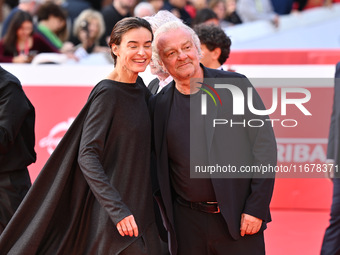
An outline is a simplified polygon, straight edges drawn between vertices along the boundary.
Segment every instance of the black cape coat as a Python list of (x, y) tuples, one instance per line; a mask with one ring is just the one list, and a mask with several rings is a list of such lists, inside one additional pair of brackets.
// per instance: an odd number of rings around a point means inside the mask
[[(121, 95), (112, 99), (116, 92), (102, 93), (107, 90), (117, 90), (118, 86), (101, 82), (92, 91), (87, 102), (46, 163), (32, 187), (0, 238), (0, 248), (1, 254), (11, 254), (16, 255), (23, 254), (28, 255), (39, 254), (43, 255), (60, 254), (80, 255), (89, 254), (117, 254), (135, 241), (135, 237), (120, 236), (115, 225), (117, 223), (97, 199), (90, 188), (78, 163), (78, 157), (82, 136), (82, 129), (88, 113), (92, 108), (96, 109), (100, 103), (110, 109), (116, 100), (127, 101), (126, 97)], [(128, 209), (123, 207), (119, 209), (124, 218), (132, 211), (139, 229), (139, 237), (143, 235), (154, 221), (154, 216), (152, 206), (151, 185), (149, 188), (149, 173), (147, 168), (145, 173), (136, 174), (136, 178), (126, 177), (116, 183), (123, 183), (127, 186), (131, 185), (131, 191), (121, 194), (124, 202), (128, 204)], [(137, 89), (139, 96), (145, 92), (140, 92), (148, 89), (139, 77), (136, 87), (126, 92), (126, 96)], [(103, 155), (103, 168), (110, 168), (106, 160), (110, 161), (110, 155)], [(147, 100), (147, 96), (139, 101), (135, 103), (134, 107), (138, 107), (138, 102), (144, 107), (143, 102)], [(134, 201), (125, 201), (124, 198), (130, 196), (134, 197)], [(150, 187), (150, 193), (143, 195)], [(138, 204), (137, 208), (133, 208), (133, 203)], [(145, 104), (146, 116), (148, 117), (147, 108)], [(142, 183), (135, 188), (137, 182)], [(102, 98), (103, 93), (108, 96)], [(106, 116), (106, 118), (113, 118), (113, 116)], [(108, 149), (106, 153), (113, 153)], [(139, 116), (143, 114), (138, 111)], [(101, 102), (109, 98), (106, 102)], [(142, 202), (143, 207), (139, 206)]]

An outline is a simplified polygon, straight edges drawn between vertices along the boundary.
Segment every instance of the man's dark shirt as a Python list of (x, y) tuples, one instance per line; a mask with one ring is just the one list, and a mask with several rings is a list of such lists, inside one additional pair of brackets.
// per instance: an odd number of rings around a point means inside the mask
[[(216, 201), (214, 190), (210, 179), (190, 178), (190, 167), (201, 166), (206, 166), (208, 161), (207, 157), (206, 144), (202, 144), (202, 141), (205, 141), (205, 131), (203, 118), (200, 113), (200, 97), (201, 93), (197, 93), (191, 96), (182, 94), (175, 88), (168, 124), (167, 141), (171, 172), (170, 176), (175, 192), (180, 196), (186, 200), (195, 202), (204, 201)], [(190, 106), (197, 109), (190, 112)], [(193, 144), (199, 140), (199, 146)]]

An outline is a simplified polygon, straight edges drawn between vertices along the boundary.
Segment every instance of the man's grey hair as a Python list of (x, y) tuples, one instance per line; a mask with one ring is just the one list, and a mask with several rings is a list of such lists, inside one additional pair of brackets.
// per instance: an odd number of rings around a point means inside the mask
[(162, 63), (162, 61), (160, 58), (158, 48), (157, 46), (158, 38), (160, 35), (168, 32), (172, 30), (181, 29), (185, 30), (186, 31), (190, 34), (194, 44), (198, 52), (199, 56), (200, 59), (201, 57), (201, 50), (199, 37), (197, 35), (194, 30), (180, 21), (171, 21), (162, 25), (158, 28), (154, 34), (154, 38), (152, 49), (152, 55), (153, 61), (158, 63)]
[(137, 4), (134, 9), (134, 16), (137, 17), (141, 17), (141, 12), (144, 10), (148, 10), (151, 15), (155, 13), (155, 10), (151, 3), (145, 2), (141, 2)]
[[(174, 21), (182, 22), (182, 20), (178, 18), (173, 14), (170, 12), (166, 10), (161, 10), (156, 13), (156, 14), (152, 16), (148, 16), (144, 17), (143, 18), (147, 20), (150, 24), (154, 34), (157, 30), (160, 27), (166, 23)], [(152, 58), (154, 67), (161, 71), (166, 72), (166, 71), (162, 69), (161, 65), (159, 64), (158, 60), (154, 59), (153, 55)], [(152, 46), (153, 48), (156, 47), (154, 44)]]
[(143, 18), (147, 20), (150, 24), (154, 33), (155, 33), (157, 29), (163, 25), (168, 22), (175, 21), (183, 22), (180, 20), (182, 19), (177, 18), (175, 15), (170, 12), (166, 10), (161, 10), (156, 13), (156, 14), (152, 16), (148, 16), (144, 17)]

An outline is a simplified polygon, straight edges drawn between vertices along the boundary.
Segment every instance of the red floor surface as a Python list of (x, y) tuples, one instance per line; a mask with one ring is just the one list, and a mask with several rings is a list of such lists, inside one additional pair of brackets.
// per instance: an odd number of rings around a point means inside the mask
[(329, 215), (329, 211), (325, 210), (320, 211), (286, 210), (272, 210), (272, 221), (265, 232), (266, 252), (267, 255), (319, 255), (320, 253), (321, 246), (324, 233), (328, 225)]

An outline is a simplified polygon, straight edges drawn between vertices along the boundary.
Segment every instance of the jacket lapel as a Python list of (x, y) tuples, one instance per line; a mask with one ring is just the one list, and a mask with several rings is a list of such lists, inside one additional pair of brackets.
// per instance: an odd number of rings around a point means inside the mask
[(162, 153), (162, 148), (166, 143), (166, 135), (167, 125), (169, 117), (171, 107), (171, 103), (173, 99), (174, 83), (175, 82), (173, 82), (169, 84), (167, 89), (163, 90), (157, 95), (157, 99), (155, 107), (154, 120), (155, 144), (156, 148), (156, 152)]
[(155, 95), (156, 93), (157, 95), (157, 91), (159, 87), (159, 83), (155, 83), (153, 87), (151, 89), (151, 93)]
[[(206, 136), (206, 140), (208, 151), (209, 152), (210, 152), (212, 144), (214, 133), (215, 128), (213, 126), (213, 120), (216, 118), (218, 110), (218, 106), (216, 107), (215, 105), (211, 104), (209, 105), (212, 107), (208, 107), (208, 111), (206, 116), (205, 117), (205, 124)], [(204, 75), (204, 83), (206, 83), (211, 86), (214, 87), (214, 84), (209, 84), (207, 80), (205, 79), (214, 78), (215, 78), (215, 75), (212, 74), (211, 70), (208, 69), (202, 66), (203, 67)]]

